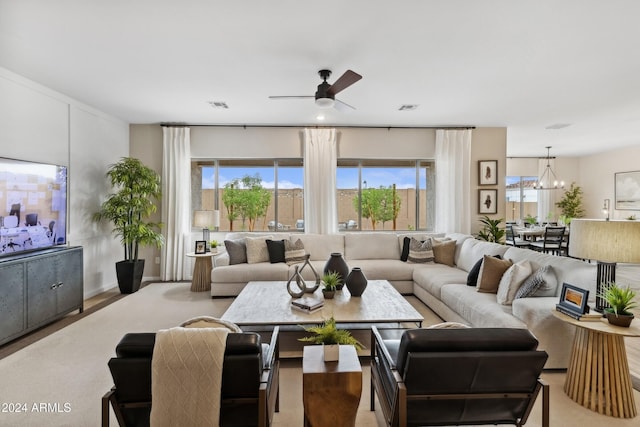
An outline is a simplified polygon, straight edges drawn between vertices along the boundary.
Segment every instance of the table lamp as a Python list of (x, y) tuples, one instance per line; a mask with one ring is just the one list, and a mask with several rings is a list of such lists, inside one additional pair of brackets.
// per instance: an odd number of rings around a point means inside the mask
[(193, 227), (203, 227), (203, 239), (206, 243), (206, 252), (210, 252), (210, 227), (219, 227), (220, 219), (219, 210), (198, 210), (194, 212), (194, 216)]
[(615, 273), (616, 263), (640, 263), (640, 222), (636, 221), (624, 220), (617, 221), (611, 220), (583, 219), (572, 219), (570, 226), (570, 236), (569, 255), (576, 258), (597, 261), (596, 304), (595, 310), (601, 312), (608, 306), (601, 296), (603, 286), (611, 282), (615, 282)]

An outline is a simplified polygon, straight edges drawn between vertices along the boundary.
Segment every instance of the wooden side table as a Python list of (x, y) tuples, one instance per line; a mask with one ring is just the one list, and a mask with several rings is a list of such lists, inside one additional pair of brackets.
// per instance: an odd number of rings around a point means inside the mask
[(192, 284), (190, 290), (196, 292), (210, 291), (211, 289), (212, 256), (217, 255), (217, 252), (209, 252), (202, 254), (197, 254), (194, 252), (189, 252), (186, 256), (195, 258), (194, 268), (192, 278)]
[(355, 426), (356, 417), (362, 390), (362, 371), (355, 347), (348, 345), (340, 345), (339, 362), (324, 362), (322, 345), (304, 346), (303, 355), (303, 386), (304, 426), (311, 427), (351, 427)]
[(640, 326), (632, 323), (631, 327), (627, 328), (610, 325), (605, 318), (598, 321), (579, 321), (554, 310), (554, 315), (564, 321), (577, 326), (564, 388), (567, 395), (577, 403), (593, 411), (609, 416), (621, 418), (632, 418), (637, 415), (624, 341), (624, 337), (640, 337)]

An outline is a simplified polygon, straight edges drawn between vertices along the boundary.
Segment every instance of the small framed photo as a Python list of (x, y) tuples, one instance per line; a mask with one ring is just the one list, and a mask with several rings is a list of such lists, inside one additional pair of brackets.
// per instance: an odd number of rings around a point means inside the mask
[(198, 254), (205, 254), (206, 252), (206, 246), (207, 242), (203, 240), (199, 241), (196, 241), (195, 244), (195, 253)]
[(560, 308), (563, 308), (577, 314), (582, 315), (589, 311), (587, 303), (588, 299), (589, 291), (566, 283), (563, 283), (559, 304)]
[(497, 174), (498, 162), (497, 160), (478, 160), (479, 177), (478, 181), (479, 185), (498, 185), (498, 178)]
[(498, 189), (478, 189), (478, 213), (483, 214), (497, 214), (497, 199)]

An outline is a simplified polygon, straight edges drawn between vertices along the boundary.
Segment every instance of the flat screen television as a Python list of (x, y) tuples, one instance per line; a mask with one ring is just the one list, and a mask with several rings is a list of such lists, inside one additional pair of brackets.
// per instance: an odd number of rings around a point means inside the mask
[(67, 188), (67, 167), (58, 165), (4, 158), (0, 158), (0, 257), (27, 251), (32, 251), (66, 244)]

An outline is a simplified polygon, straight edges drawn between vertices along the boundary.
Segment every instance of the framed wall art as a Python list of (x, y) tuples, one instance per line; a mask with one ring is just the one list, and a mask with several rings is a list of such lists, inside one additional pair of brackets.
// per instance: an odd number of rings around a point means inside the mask
[(497, 175), (498, 161), (496, 160), (478, 160), (479, 177), (478, 181), (479, 185), (497, 185), (498, 181)]
[(483, 214), (497, 214), (497, 197), (498, 189), (478, 189), (478, 213)]
[(620, 210), (640, 210), (640, 171), (632, 171), (630, 172), (623, 172), (615, 173), (615, 209)]

